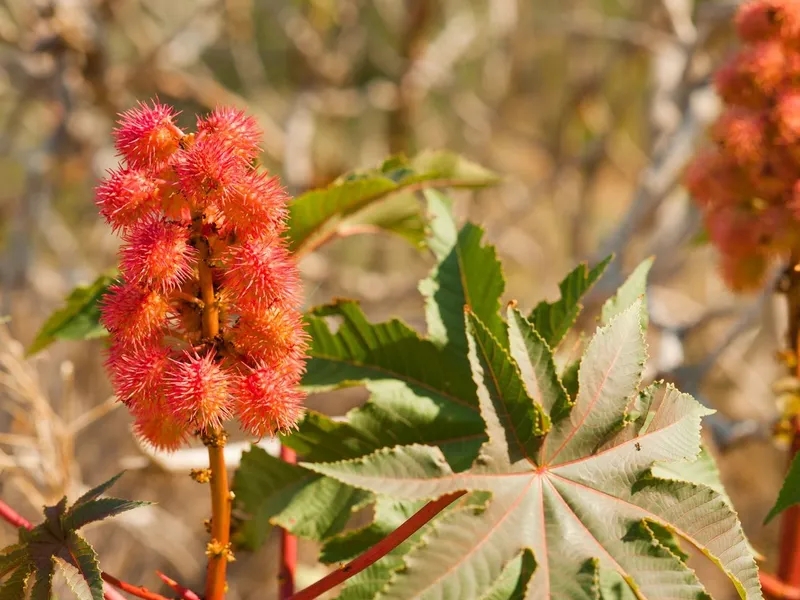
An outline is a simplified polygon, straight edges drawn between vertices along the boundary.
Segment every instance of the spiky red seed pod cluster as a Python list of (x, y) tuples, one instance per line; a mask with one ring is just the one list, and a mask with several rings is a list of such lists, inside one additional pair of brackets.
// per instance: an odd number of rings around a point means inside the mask
[(800, 91), (800, 3), (796, 0), (751, 0), (741, 5), (736, 16), (737, 32), (744, 44), (717, 72), (715, 83), (726, 108), (711, 129), (713, 147), (698, 154), (688, 168), (685, 183), (701, 209), (711, 241), (721, 252), (721, 273), (732, 288), (742, 290), (758, 288), (774, 258), (800, 252)]
[[(156, 102), (124, 112), (114, 136), (123, 162), (97, 188), (97, 202), (101, 215), (123, 239), (120, 255), (121, 282), (111, 287), (102, 304), (102, 322), (112, 335), (106, 364), (117, 394), (135, 417), (135, 433), (157, 448), (172, 450), (184, 444), (190, 434), (214, 431), (235, 415), (244, 429), (258, 437), (293, 428), (302, 410), (303, 395), (298, 386), (308, 345), (298, 308), (300, 293), (299, 275), (284, 242), (288, 199), (278, 180), (254, 167), (262, 134), (253, 119), (233, 108), (220, 108), (197, 120), (197, 133), (186, 134), (175, 125), (176, 113), (169, 107)], [(203, 331), (203, 313), (213, 308), (220, 332), (212, 337)], [(214, 307), (202, 303), (201, 270), (214, 288)]]

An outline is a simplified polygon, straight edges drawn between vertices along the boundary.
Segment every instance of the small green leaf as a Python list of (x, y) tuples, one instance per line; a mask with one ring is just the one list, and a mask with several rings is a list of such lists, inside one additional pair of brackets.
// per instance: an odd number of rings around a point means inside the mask
[(81, 575), (91, 592), (91, 600), (103, 600), (104, 596), (101, 572), (98, 562), (96, 553), (89, 543), (74, 531), (67, 535), (67, 547)]
[(34, 575), (34, 583), (31, 589), (30, 600), (51, 600), (52, 594), (52, 587), (54, 572), (54, 564), (51, 556), (45, 559), (36, 561)]
[(122, 471), (104, 482), (91, 489), (77, 499), (73, 505), (73, 508), (84, 503), (95, 499), (99, 497), (114, 485), (126, 472)]
[(419, 204), (412, 194), (404, 194), (400, 200), (390, 200), (391, 196), (405, 191), (442, 187), (481, 187), (497, 183), (497, 177), (485, 169), (455, 154), (441, 152), (425, 152), (410, 160), (398, 157), (388, 160), (379, 168), (349, 174), (341, 177), (326, 189), (313, 190), (298, 197), (290, 205), (289, 230), (290, 246), (293, 252), (302, 253), (335, 235), (345, 235), (351, 232), (367, 231), (371, 228), (388, 230), (418, 243), (422, 240), (422, 223)]
[(27, 352), (28, 355), (36, 354), (57, 340), (82, 340), (103, 337), (108, 334), (99, 322), (100, 316), (100, 307), (99, 302), (115, 278), (105, 274), (99, 276), (94, 282), (88, 285), (76, 287), (65, 300), (65, 306), (52, 314), (43, 325)]
[[(615, 295), (607, 300), (603, 306), (601, 314), (601, 324), (608, 324), (612, 319), (630, 306), (638, 299), (645, 295), (647, 282), (647, 277), (653, 263), (654, 258), (648, 258), (639, 264), (620, 287)], [(643, 329), (646, 329), (648, 325), (648, 315), (645, 303), (643, 307), (641, 316)]]
[(5, 547), (0, 554), (0, 577), (3, 577), (12, 570), (29, 561), (30, 558), (28, 550), (27, 544), (23, 543), (19, 543)]
[(765, 524), (769, 522), (776, 516), (790, 507), (796, 504), (800, 503), (800, 453), (793, 458), (793, 459), (786, 477), (775, 504), (770, 511), (764, 521)]
[(18, 567), (11, 575), (0, 587), (0, 600), (19, 600), (23, 598), (27, 581), (33, 569), (32, 563), (26, 562)]
[(99, 521), (139, 507), (150, 505), (150, 502), (142, 501), (132, 501), (115, 498), (101, 498), (84, 502), (73, 507), (62, 517), (62, 526), (65, 531), (73, 531), (79, 529), (89, 523)]
[(541, 301), (533, 310), (528, 318), (534, 327), (551, 349), (555, 349), (559, 344), (575, 321), (582, 308), (580, 301), (602, 275), (613, 257), (609, 256), (590, 270), (585, 263), (581, 264), (568, 274), (559, 286), (561, 296), (556, 302)]

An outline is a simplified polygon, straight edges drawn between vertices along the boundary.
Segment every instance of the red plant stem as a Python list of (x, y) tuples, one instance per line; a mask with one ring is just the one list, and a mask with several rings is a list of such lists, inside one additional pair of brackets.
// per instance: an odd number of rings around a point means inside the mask
[[(125, 582), (107, 573), (103, 572), (100, 574), (105, 582), (144, 600), (169, 600), (168, 598), (149, 591), (145, 588), (132, 585)], [(4, 502), (0, 499), (0, 517), (8, 523), (16, 527), (22, 527), (28, 530), (33, 529), (33, 525)], [(107, 600), (126, 600), (112, 588), (105, 586), (105, 590), (104, 595)]]
[(102, 575), (103, 580), (109, 584), (123, 591), (143, 600), (168, 600), (170, 599), (157, 593), (149, 591), (147, 588), (133, 585), (123, 581), (107, 573), (103, 572)]
[(789, 586), (776, 577), (767, 573), (761, 572), (759, 576), (763, 592), (773, 600), (800, 600), (800, 588)]
[[(779, 580), (792, 587), (800, 587), (800, 505), (795, 505), (786, 510), (782, 518), (778, 574)], [(795, 362), (794, 369), (794, 376), (800, 378), (800, 256), (796, 252), (791, 259), (785, 282), (785, 290), (788, 307), (788, 344)], [(793, 437), (789, 457), (789, 465), (800, 448), (800, 421), (795, 417), (792, 422)]]
[[(278, 580), (279, 584), (279, 600), (288, 600), (295, 593), (295, 579), (298, 555), (298, 541), (296, 537), (284, 529), (281, 529), (280, 548), (281, 560)], [(290, 464), (295, 464), (297, 460), (295, 451), (281, 444), (280, 456), (282, 460)]]
[(399, 527), (364, 553), (312, 585), (292, 596), (290, 600), (312, 600), (357, 574), (376, 562), (402, 543), (457, 499), (466, 494), (465, 490), (448, 494), (428, 503)]
[(18, 528), (22, 527), (29, 530), (33, 528), (32, 524), (6, 504), (0, 499), (0, 518), (1, 518), (10, 524)]
[(181, 585), (174, 580), (157, 570), (156, 573), (163, 582), (171, 588), (184, 600), (202, 600), (193, 591)]

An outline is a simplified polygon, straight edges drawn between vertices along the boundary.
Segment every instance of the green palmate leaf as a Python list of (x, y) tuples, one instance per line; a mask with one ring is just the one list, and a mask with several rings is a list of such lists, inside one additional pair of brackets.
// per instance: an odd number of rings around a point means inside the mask
[(271, 525), (280, 525), (296, 535), (316, 540), (321, 540), (340, 532), (351, 516), (352, 510), (364, 502), (371, 495), (331, 479), (321, 477), (314, 472), (271, 456), (263, 449), (253, 446), (249, 451), (245, 452), (234, 479), (234, 489), (238, 506), (251, 517), (238, 533), (237, 543), (252, 550), (263, 544)]
[(53, 557), (59, 571), (63, 577), (65, 582), (73, 593), (77, 600), (93, 600), (92, 591), (85, 579), (83, 579), (81, 572), (72, 564), (59, 557)]
[[(419, 288), (426, 301), (426, 314), (429, 337), (436, 344), (443, 347), (463, 361), (467, 347), (463, 311), (466, 306), (483, 321), (491, 333), (507, 346), (505, 327), (499, 313), (500, 301), (505, 285), (502, 269), (493, 246), (483, 244), (483, 229), (468, 223), (459, 231), (456, 227), (451, 213), (449, 200), (436, 191), (427, 191), (425, 195), (428, 202), (431, 221), (431, 233), (429, 245), (439, 262), (428, 278), (421, 282)], [(464, 371), (468, 374), (468, 367), (464, 364)]]
[(39, 352), (57, 340), (82, 340), (103, 337), (108, 333), (99, 323), (100, 313), (99, 302), (114, 279), (111, 275), (100, 275), (92, 284), (76, 287), (65, 300), (65, 306), (52, 314), (44, 324), (31, 345), (27, 351), (29, 355)]
[[(756, 567), (734, 511), (721, 495), (706, 485), (654, 476), (657, 466), (694, 461), (700, 455), (700, 419), (710, 412), (689, 396), (669, 386), (656, 386), (641, 394), (638, 389), (644, 356), (640, 301), (635, 302), (594, 335), (581, 362), (579, 391), (570, 415), (555, 424), (534, 454), (526, 442), (539, 435), (534, 421), (507, 418), (518, 411), (518, 385), (514, 378), (492, 377), (492, 373), (512, 373), (516, 367), (509, 355), (498, 352), (490, 362), (481, 348), (482, 331), (472, 323), (469, 334), (470, 360), (489, 439), (470, 470), (456, 474), (438, 448), (420, 445), (378, 450), (367, 457), (324, 464), (308, 464), (308, 468), (369, 491), (393, 498), (422, 501), (460, 490), (489, 492), (492, 496), (482, 511), (460, 512), (436, 525), (404, 559), (404, 565), (380, 591), (381, 599), (466, 597), (479, 598), (492, 593), (509, 576), (507, 568), (528, 548), (533, 552), (537, 567), (526, 587), (523, 575), (517, 581), (523, 598), (709, 598), (678, 546), (679, 539), (701, 550), (727, 574), (742, 599), (761, 598)], [(510, 363), (502, 367), (488, 364), (503, 361)]]
[(795, 455), (790, 466), (789, 470), (776, 502), (765, 519), (764, 523), (766, 524), (779, 514), (791, 506), (800, 503), (800, 460), (799, 455)]
[(96, 553), (89, 543), (74, 531), (68, 533), (66, 541), (67, 547), (77, 569), (90, 590), (92, 600), (104, 600), (102, 574), (98, 562)]
[(373, 229), (383, 229), (400, 235), (416, 243), (422, 242), (424, 229), (418, 203), (412, 194), (405, 194), (399, 201), (390, 197), (408, 190), (442, 187), (479, 187), (494, 184), (497, 180), (496, 176), (481, 167), (454, 154), (446, 152), (426, 152), (410, 160), (397, 157), (388, 160), (377, 169), (353, 173), (342, 177), (326, 189), (311, 191), (296, 198), (290, 206), (290, 223), (289, 234), (291, 250), (303, 253), (335, 235), (341, 235)]
[[(606, 324), (610, 322), (613, 318), (633, 304), (636, 300), (644, 296), (646, 291), (647, 277), (653, 263), (653, 258), (648, 258), (638, 265), (618, 290), (616, 294), (605, 302), (602, 308), (601, 317), (601, 323)], [(648, 314), (646, 309), (646, 305), (644, 305), (641, 313), (642, 317), (642, 325), (645, 329), (648, 324)]]
[(555, 302), (541, 302), (536, 306), (528, 317), (536, 330), (549, 347), (553, 349), (557, 347), (577, 318), (582, 308), (580, 301), (605, 271), (612, 258), (610, 256), (590, 270), (586, 264), (581, 264), (568, 274), (566, 278), (559, 284), (561, 297)]

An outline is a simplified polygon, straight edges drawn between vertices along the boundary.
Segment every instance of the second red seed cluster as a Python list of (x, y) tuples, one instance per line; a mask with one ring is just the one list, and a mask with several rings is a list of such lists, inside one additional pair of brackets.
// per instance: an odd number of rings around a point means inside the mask
[(710, 131), (716, 146), (696, 157), (686, 175), (687, 186), (702, 210), (709, 236), (722, 255), (722, 273), (734, 289), (748, 289), (760, 286), (773, 258), (800, 250), (800, 111), (800, 3), (795, 0), (753, 0), (743, 4), (738, 11), (736, 21), (738, 34), (746, 45), (716, 73), (716, 89), (727, 107)]

